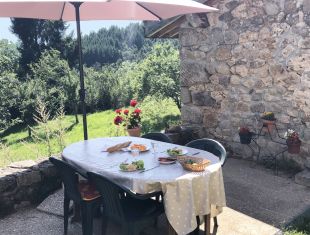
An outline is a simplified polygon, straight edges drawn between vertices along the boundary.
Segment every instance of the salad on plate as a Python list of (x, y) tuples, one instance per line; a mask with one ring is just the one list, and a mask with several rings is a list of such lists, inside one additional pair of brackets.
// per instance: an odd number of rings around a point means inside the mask
[(132, 161), (132, 163), (126, 163), (124, 162), (119, 165), (120, 170), (123, 171), (129, 172), (133, 171), (144, 170), (144, 162), (143, 160), (139, 160), (137, 161)]

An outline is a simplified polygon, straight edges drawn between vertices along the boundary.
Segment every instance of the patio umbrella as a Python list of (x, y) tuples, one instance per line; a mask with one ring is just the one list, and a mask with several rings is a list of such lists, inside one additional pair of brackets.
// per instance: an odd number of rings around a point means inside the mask
[(82, 106), (83, 118), (84, 140), (88, 139), (85, 99), (84, 77), (80, 26), (80, 20), (159, 20), (169, 18), (177, 15), (193, 13), (208, 12), (216, 11), (217, 9), (205, 5), (191, 0), (78, 0), (73, 2), (60, 0), (0, 0), (0, 17), (28, 18), (54, 20), (76, 21), (77, 29), (77, 40), (79, 52), (80, 91), (80, 101)]

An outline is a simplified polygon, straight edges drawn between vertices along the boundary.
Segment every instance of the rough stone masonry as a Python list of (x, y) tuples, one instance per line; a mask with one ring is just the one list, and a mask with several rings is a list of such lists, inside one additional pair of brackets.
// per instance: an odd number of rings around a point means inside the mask
[[(250, 127), (252, 131), (258, 131), (262, 125), (260, 117), (264, 111), (271, 111), (275, 113), (278, 127), (282, 136), (289, 127), (299, 132), (303, 144), (300, 155), (285, 155), (298, 163), (302, 168), (310, 167), (310, 0), (211, 0), (206, 3), (219, 9), (216, 13), (190, 15), (180, 28), (181, 84), (181, 95), (183, 103), (182, 112), (183, 123), (199, 127), (201, 136), (207, 136), (220, 139), (235, 152), (244, 157), (251, 157), (251, 152), (249, 148), (239, 144), (238, 127), (246, 125)], [(259, 142), (263, 150), (263, 154), (274, 153), (284, 147), (270, 142), (268, 138), (260, 138)]]

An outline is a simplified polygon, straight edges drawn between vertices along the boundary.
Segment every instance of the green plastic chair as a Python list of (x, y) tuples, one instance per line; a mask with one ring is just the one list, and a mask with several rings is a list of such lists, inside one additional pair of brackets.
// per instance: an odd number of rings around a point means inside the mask
[(204, 139), (200, 139), (194, 140), (186, 144), (187, 148), (188, 147), (194, 148), (206, 151), (211, 153), (218, 157), (219, 157), (222, 166), (225, 164), (227, 156), (226, 150), (225, 149), (221, 143), (215, 140), (211, 139), (203, 138)]
[(166, 135), (163, 133), (157, 132), (159, 133), (155, 132), (153, 133), (148, 133), (144, 135), (140, 136), (143, 138), (159, 141), (168, 143), (172, 143), (171, 139)]
[(164, 213), (164, 209), (163, 204), (155, 200), (150, 199), (158, 194), (157, 192), (144, 195), (136, 194), (124, 187), (115, 183), (109, 179), (103, 176), (99, 175), (95, 173), (89, 172), (88, 175), (90, 180), (95, 183), (96, 187), (102, 196), (103, 206), (102, 231), (102, 235), (106, 234), (107, 226), (107, 219), (110, 219), (122, 225), (122, 234), (131, 235), (138, 235), (141, 230), (146, 227), (156, 224), (157, 217), (163, 213)]
[[(223, 166), (225, 163), (227, 158), (227, 154), (225, 149), (221, 143), (215, 140), (211, 139), (203, 138), (204, 139), (200, 139), (194, 140), (185, 145), (188, 147), (194, 148), (210, 152), (211, 153), (218, 157), (219, 157), (221, 165)], [(216, 226), (217, 228), (218, 224), (217, 217), (214, 217), (214, 226)], [(206, 223), (206, 214), (204, 219)], [(197, 219), (199, 225), (199, 216)], [(196, 231), (199, 230), (199, 226), (196, 230)]]
[(77, 171), (71, 166), (67, 163), (59, 159), (52, 157), (48, 158), (56, 167), (62, 179), (64, 186), (64, 234), (67, 234), (68, 228), (69, 209), (70, 201), (73, 200), (77, 204), (81, 206), (82, 222), (82, 227), (83, 235), (93, 235), (93, 217), (96, 212), (101, 205), (101, 198), (99, 193), (95, 190), (93, 186), (85, 181), (79, 182), (78, 177)]

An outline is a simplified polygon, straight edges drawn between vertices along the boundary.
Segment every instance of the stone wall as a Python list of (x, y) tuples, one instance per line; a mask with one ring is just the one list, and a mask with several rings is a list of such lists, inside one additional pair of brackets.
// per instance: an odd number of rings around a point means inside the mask
[(41, 202), (47, 196), (61, 186), (61, 181), (56, 169), (51, 163), (47, 160), (37, 163), (30, 160), (28, 161), (17, 162), (12, 164), (6, 168), (0, 170), (0, 218), (10, 213), (19, 208), (35, 203)]
[[(200, 127), (200, 135), (220, 139), (236, 153), (244, 157), (251, 157), (251, 150), (239, 143), (238, 126), (248, 125), (252, 131), (258, 131), (262, 124), (260, 118), (263, 111), (271, 111), (275, 113), (281, 136), (288, 128), (292, 128), (299, 132), (303, 143), (301, 153), (297, 155), (287, 156), (293, 159), (301, 166), (310, 166), (310, 31), (310, 0), (214, 0), (206, 2), (220, 10), (216, 13), (190, 15), (180, 29), (181, 82), (182, 112), (182, 119), (184, 123)], [(266, 138), (260, 138), (259, 142), (263, 149), (263, 154), (269, 152), (273, 153), (283, 147), (272, 143)]]

